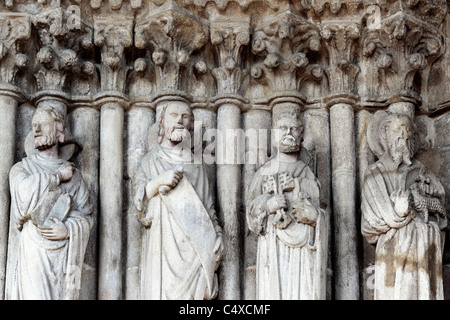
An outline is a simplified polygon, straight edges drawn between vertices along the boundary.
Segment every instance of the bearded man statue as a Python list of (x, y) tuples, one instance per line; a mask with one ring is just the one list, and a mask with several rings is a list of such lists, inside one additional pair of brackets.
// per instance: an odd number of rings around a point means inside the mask
[(246, 210), (247, 222), (250, 230), (258, 236), (256, 275), (256, 300), (324, 300), (326, 296), (326, 275), (328, 239), (328, 226), (326, 212), (320, 202), (320, 183), (309, 166), (299, 158), (303, 133), (303, 126), (297, 114), (289, 112), (281, 112), (275, 123), (275, 130), (277, 138), (274, 143), (278, 153), (257, 171), (250, 187), (248, 203)]
[(13, 166), (10, 172), (11, 206), (11, 222), (12, 226), (10, 234), (7, 268), (6, 299), (45, 300), (79, 299), (84, 256), (93, 222), (92, 214), (93, 210), (90, 200), (88, 189), (79, 170), (68, 160), (73, 154), (73, 145), (66, 140), (69, 133), (65, 128), (65, 119), (58, 107), (49, 102), (39, 104), (32, 118), (32, 130), (26, 141), (27, 156)]
[(147, 154), (143, 156), (134, 181), (134, 198), (139, 220), (145, 228), (142, 240), (142, 250), (140, 268), (140, 300), (212, 300), (218, 295), (218, 280), (216, 272), (223, 254), (222, 231), (217, 218), (205, 168), (202, 164), (194, 163), (191, 151), (191, 135), (193, 131), (194, 116), (187, 101), (168, 101), (163, 106), (160, 119), (154, 127), (158, 133)]
[(416, 150), (416, 131), (414, 123), (408, 116), (384, 111), (377, 111), (369, 124), (367, 134), (370, 147), (379, 160), (370, 166), (365, 174), (361, 197), (362, 221), (362, 234), (368, 242), (376, 246), (375, 261), (375, 287), (374, 298), (378, 300), (426, 300), (443, 299), (442, 260), (447, 219), (444, 206), (444, 188), (435, 175), (414, 157)]

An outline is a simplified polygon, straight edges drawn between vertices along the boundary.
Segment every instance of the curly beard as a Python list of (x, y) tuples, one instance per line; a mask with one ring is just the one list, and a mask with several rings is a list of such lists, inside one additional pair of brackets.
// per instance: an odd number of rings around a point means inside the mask
[(58, 140), (58, 138), (56, 132), (55, 132), (51, 134), (44, 134), (39, 136), (35, 136), (34, 140), (35, 144), (35, 148), (41, 151), (44, 150), (48, 149), (52, 147), (57, 144)]
[(188, 136), (190, 137), (190, 132), (183, 126), (181, 126), (177, 127), (175, 126), (171, 128), (166, 133), (167, 139), (173, 142), (180, 142), (185, 140), (189, 137)]
[(279, 144), (279, 151), (284, 153), (297, 152), (300, 150), (300, 142), (291, 135), (286, 135), (282, 137), (281, 138)]

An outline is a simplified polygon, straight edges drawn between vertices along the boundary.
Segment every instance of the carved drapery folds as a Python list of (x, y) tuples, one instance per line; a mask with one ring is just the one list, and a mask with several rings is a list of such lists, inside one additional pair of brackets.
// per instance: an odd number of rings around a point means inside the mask
[[(224, 255), (218, 271), (219, 299), (254, 299), (256, 244), (243, 218), (251, 180), (270, 155), (271, 131), (280, 113), (287, 111), (299, 114), (304, 127), (301, 157), (311, 168), (321, 185), (320, 208), (326, 210), (331, 223), (329, 248), (327, 298), (352, 299), (372, 297), (371, 285), (363, 283), (375, 259), (357, 226), (361, 213), (359, 206), (363, 173), (376, 160), (367, 142), (366, 128), (376, 110), (405, 114), (416, 121), (422, 143), (416, 157), (437, 176), (447, 177), (448, 141), (434, 134), (447, 129), (450, 99), (442, 84), (448, 81), (448, 5), (446, 0), (281, 0), (124, 0), (28, 1), (0, 0), (0, 141), (0, 265), (0, 299), (3, 292), (9, 222), (9, 199), (8, 172), (20, 156), (30, 113), (44, 102), (52, 101), (67, 117), (67, 123), (84, 149), (75, 161), (85, 177), (99, 215), (98, 234), (95, 226), (88, 246), (86, 276), (90, 283), (82, 288), (83, 298), (113, 299), (136, 298), (134, 287), (139, 286), (139, 269), (141, 229), (132, 207), (132, 183), (141, 158), (148, 150), (152, 125), (159, 120), (163, 106), (172, 101), (189, 105), (199, 125), (197, 148), (216, 162), (206, 164), (216, 209), (223, 232)], [(267, 130), (266, 141), (251, 141), (253, 130)], [(250, 160), (254, 144), (258, 160), (254, 163), (241, 163), (240, 150)], [(235, 143), (245, 129), (245, 150)], [(211, 139), (211, 128), (224, 137)], [(442, 181), (446, 192), (450, 192), (448, 181)], [(231, 138), (225, 135), (227, 130), (234, 130)]]

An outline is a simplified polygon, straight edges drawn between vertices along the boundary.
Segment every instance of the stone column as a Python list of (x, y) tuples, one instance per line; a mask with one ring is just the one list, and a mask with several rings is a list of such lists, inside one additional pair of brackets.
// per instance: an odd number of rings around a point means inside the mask
[[(369, 165), (375, 162), (375, 157), (369, 147), (366, 131), (369, 123), (373, 115), (367, 110), (361, 110), (356, 115), (356, 138), (357, 136), (356, 145), (358, 146), (357, 153), (357, 167), (358, 171), (357, 186), (357, 190), (362, 190), (365, 173)], [(366, 300), (373, 300), (374, 286), (374, 272), (375, 248), (376, 247), (363, 240), (361, 246), (363, 251), (361, 259), (362, 263), (361, 267), (360, 294), (361, 299)], [(361, 212), (360, 208), (357, 208), (358, 216), (360, 216)]]
[(220, 135), (217, 145), (217, 191), (219, 214), (223, 229), (224, 253), (219, 276), (219, 298), (223, 300), (237, 300), (241, 298), (241, 220), (240, 216), (241, 208), (241, 165), (245, 160), (245, 149), (241, 126), (241, 110), (247, 102), (242, 96), (246, 89), (245, 82), (248, 73), (242, 62), (243, 48), (249, 44), (249, 21), (245, 19), (240, 20), (238, 15), (235, 21), (228, 21), (217, 16), (211, 22), (211, 41), (216, 50), (219, 65), (213, 70), (212, 74), (217, 84), (218, 95), (215, 99), (215, 105), (218, 109), (217, 114), (217, 128)]
[(124, 109), (128, 107), (128, 97), (124, 94), (126, 86), (127, 74), (130, 69), (124, 58), (124, 49), (132, 45), (133, 33), (133, 22), (132, 17), (122, 16), (113, 19), (102, 16), (94, 19), (94, 42), (96, 46), (101, 47), (101, 56), (102, 64), (100, 69), (101, 91), (93, 98), (100, 111), (100, 166), (99, 179), (100, 183), (99, 248), (99, 261), (98, 298), (102, 300), (120, 300), (123, 296), (123, 260), (122, 256), (123, 244), (122, 237), (123, 225), (123, 209), (124, 139)]
[[(326, 209), (327, 213), (328, 225), (331, 226), (333, 217), (332, 214), (331, 168), (330, 139), (330, 119), (329, 112), (321, 102), (317, 104), (309, 104), (305, 106), (306, 110), (303, 114), (303, 123), (305, 128), (303, 140), (303, 147), (307, 149), (309, 154), (307, 160), (309, 160), (313, 171), (319, 180), (321, 184), (320, 202), (322, 207)], [(327, 299), (331, 299), (333, 290), (333, 267), (332, 263), (333, 259), (332, 255), (333, 237), (332, 230), (330, 227), (328, 236), (329, 242), (329, 246), (327, 270)]]
[[(242, 190), (243, 208), (247, 207), (248, 190), (256, 172), (260, 166), (267, 162), (270, 152), (270, 142), (272, 122), (270, 112), (267, 110), (252, 109), (243, 114), (243, 126), (247, 137), (248, 130), (253, 130), (257, 140), (248, 140), (246, 152), (248, 156), (242, 170)], [(254, 300), (256, 296), (255, 288), (256, 286), (256, 257), (258, 236), (251, 232), (248, 232), (248, 227), (244, 211), (240, 219), (243, 248), (243, 261), (241, 269), (241, 288), (242, 292), (241, 297), (245, 300)], [(254, 152), (257, 154), (252, 154)]]
[(358, 234), (356, 216), (356, 157), (354, 108), (359, 97), (355, 95), (356, 88), (355, 84), (359, 73), (359, 68), (357, 64), (357, 46), (361, 33), (361, 27), (350, 17), (348, 22), (343, 23), (330, 22), (324, 23), (321, 33), (327, 50), (328, 66), (324, 69), (329, 81), (329, 95), (325, 100), (330, 112), (330, 136), (332, 183), (333, 215), (334, 219), (335, 297), (338, 300), (359, 300)]
[(0, 123), (0, 151), (2, 155), (2, 162), (0, 168), (0, 300), (4, 299), (4, 294), (6, 271), (10, 207), (9, 176), (9, 172), (14, 162), (14, 158), (16, 151), (16, 124), (17, 110), (19, 102), (24, 100), (24, 95), (20, 89), (15, 85), (16, 81), (17, 70), (26, 68), (28, 60), (27, 56), (21, 53), (21, 45), (29, 39), (31, 30), (30, 18), (27, 14), (17, 13), (1, 12), (0, 15)]
[(123, 172), (124, 160), (123, 153), (124, 111), (127, 101), (126, 97), (118, 93), (105, 92), (95, 98), (97, 103), (100, 108), (100, 156), (99, 179), (100, 190), (99, 243), (99, 282), (98, 295), (99, 299), (110, 300), (118, 300), (122, 298), (122, 278), (123, 274), (122, 257), (123, 187)]
[(97, 296), (98, 253), (98, 215), (99, 189), (99, 155), (100, 151), (99, 147), (100, 139), (100, 116), (99, 111), (91, 105), (83, 102), (69, 113), (69, 117), (71, 125), (71, 131), (74, 139), (81, 144), (83, 150), (78, 159), (78, 166), (81, 171), (90, 193), (91, 200), (94, 205), (94, 213), (93, 211), (94, 223), (90, 235), (89, 242), (86, 250), (82, 275), (80, 298), (82, 300), (95, 300)]
[(219, 275), (219, 282), (220, 286), (219, 297), (222, 300), (236, 300), (240, 299), (240, 251), (241, 253), (240, 220), (241, 168), (239, 158), (242, 154), (241, 143), (241, 117), (240, 100), (226, 99), (221, 99), (215, 102), (218, 106), (217, 121), (217, 128), (220, 136), (217, 143), (217, 198), (219, 213), (219, 218), (222, 224), (224, 245), (224, 253)]
[(8, 85), (4, 84), (0, 86), (0, 139), (0, 154), (2, 154), (2, 160), (0, 168), (0, 299), (4, 300), (4, 290), (5, 284), (7, 255), (10, 205), (9, 176), (9, 172), (14, 163), (16, 151), (16, 128), (17, 110), (19, 102), (23, 99), (23, 95), (19, 89)]
[(126, 175), (127, 179), (126, 184), (128, 192), (128, 208), (125, 219), (127, 239), (126, 244), (125, 289), (125, 299), (130, 300), (134, 300), (139, 299), (139, 289), (140, 284), (139, 271), (141, 248), (142, 227), (137, 218), (137, 213), (133, 201), (133, 188), (132, 183), (135, 172), (139, 165), (141, 157), (148, 151), (148, 136), (149, 130), (155, 121), (155, 112), (151, 103), (141, 102), (132, 105), (127, 113), (127, 140), (127, 153)]
[(334, 225), (334, 233), (336, 258), (335, 273), (335, 290), (336, 299), (341, 300), (359, 300), (359, 271), (357, 257), (357, 238), (355, 205), (356, 193), (355, 185), (356, 181), (355, 144), (355, 136), (354, 113), (353, 108), (350, 104), (344, 103), (335, 103), (330, 108), (330, 126), (332, 169), (332, 182)]

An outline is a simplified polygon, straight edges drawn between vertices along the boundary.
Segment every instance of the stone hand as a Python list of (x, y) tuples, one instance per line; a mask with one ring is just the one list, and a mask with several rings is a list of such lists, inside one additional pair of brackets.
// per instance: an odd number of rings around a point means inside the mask
[(61, 176), (61, 182), (65, 182), (70, 180), (72, 177), (75, 170), (74, 164), (70, 162), (64, 162), (66, 163), (62, 164), (58, 170)]
[(161, 183), (159, 188), (159, 192), (164, 194), (168, 192), (170, 189), (174, 188), (183, 177), (183, 171), (184, 173), (183, 167), (179, 166), (172, 170), (170, 170), (161, 175)]
[(297, 200), (293, 202), (293, 212), (297, 219), (298, 224), (299, 223), (308, 224), (314, 226), (315, 226), (318, 217), (318, 213), (317, 210), (308, 199), (302, 199), (302, 201)]
[(40, 226), (38, 227), (42, 236), (49, 240), (57, 241), (58, 240), (63, 240), (67, 238), (68, 234), (68, 230), (64, 223), (60, 221), (55, 218), (50, 218), (52, 219), (54, 223), (53, 225), (48, 227), (44, 227)]
[(409, 206), (410, 200), (409, 202), (410, 196), (409, 191), (397, 190), (392, 193), (390, 197), (391, 200), (394, 204), (394, 208), (397, 214), (398, 214), (403, 217), (405, 216), (409, 213), (410, 205)]
[(287, 209), (287, 203), (285, 195), (282, 195), (284, 194), (279, 195), (278, 194), (273, 196), (267, 201), (267, 208), (269, 213), (271, 214), (275, 213), (280, 209)]

